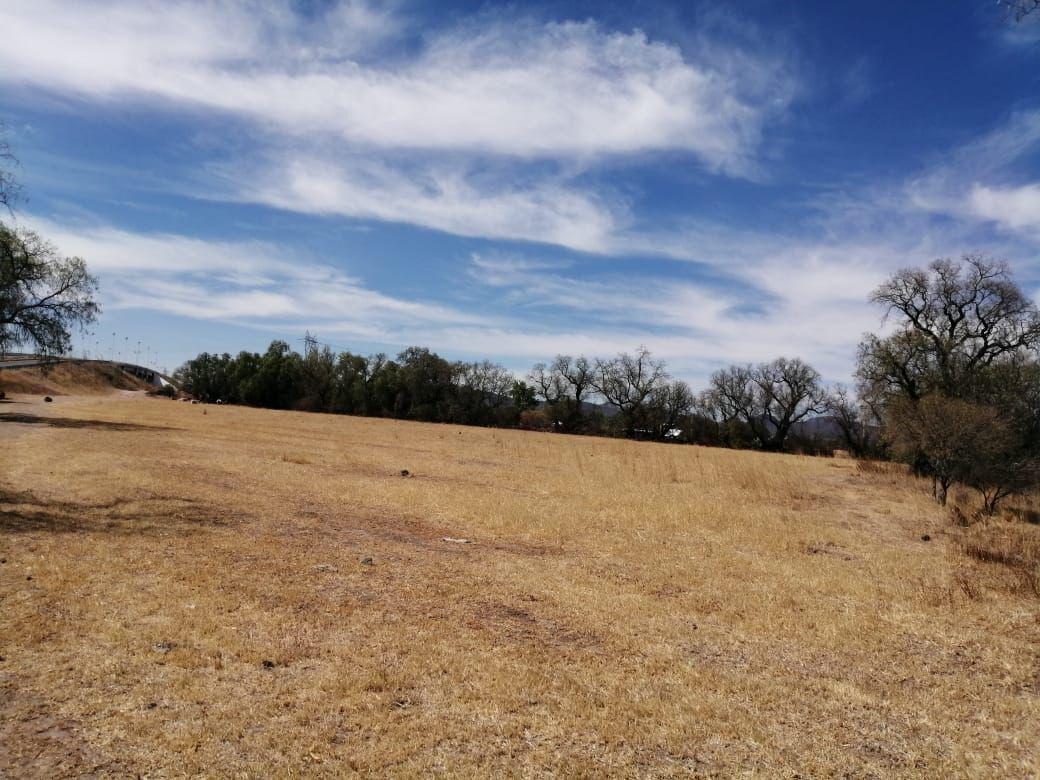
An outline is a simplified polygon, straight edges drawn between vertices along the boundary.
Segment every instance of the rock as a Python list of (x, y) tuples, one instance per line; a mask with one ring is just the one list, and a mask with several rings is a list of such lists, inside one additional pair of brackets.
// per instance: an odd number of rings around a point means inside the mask
[(165, 654), (169, 652), (173, 649), (173, 643), (168, 641), (163, 641), (157, 643), (153, 645), (153, 650), (158, 653)]
[(48, 396), (45, 396), (43, 400), (48, 403), (53, 402), (53, 401), (52, 397)]
[(471, 540), (465, 538), (443, 537), (442, 541), (451, 543), (466, 544), (470, 544)]
[(33, 579), (34, 578), (30, 575), (29, 574), (26, 578), (27, 581), (32, 581)]
[(374, 564), (374, 560), (370, 557), (366, 557), (366, 558), (361, 559), (360, 563), (363, 565), (372, 565)]
[(931, 540), (931, 536), (929, 534), (925, 534), (920, 537), (922, 541), (927, 542)]
[(408, 477), (411, 476), (410, 471), (406, 469), (402, 469), (400, 472), (400, 476), (404, 477)]
[(275, 662), (271, 660), (264, 660), (262, 663), (263, 668), (270, 669), (275, 667)]
[(157, 706), (157, 702), (149, 702), (146, 706), (147, 709), (152, 710), (150, 709), (155, 709), (158, 705)]

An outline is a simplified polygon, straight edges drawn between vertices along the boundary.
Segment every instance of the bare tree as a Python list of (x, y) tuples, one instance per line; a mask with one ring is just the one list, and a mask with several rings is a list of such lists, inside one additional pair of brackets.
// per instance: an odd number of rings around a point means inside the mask
[(548, 405), (554, 404), (564, 397), (566, 391), (565, 380), (555, 368), (544, 363), (536, 363), (528, 375), (528, 380), (535, 389), (537, 396)]
[(10, 228), (0, 223), (0, 349), (21, 344), (31, 345), (44, 354), (62, 354), (71, 347), (70, 327), (92, 323), (101, 309), (94, 298), (97, 288), (96, 279), (88, 273), (84, 261), (79, 258), (67, 258), (60, 256), (55, 247), (30, 230)]
[(675, 380), (661, 385), (651, 393), (648, 403), (648, 420), (655, 437), (661, 439), (667, 438), (672, 430), (678, 429), (683, 422), (693, 411), (697, 399), (686, 381)]
[(1040, 346), (1040, 311), (1012, 280), (1007, 263), (971, 253), (958, 261), (943, 259), (932, 262), (927, 269), (907, 269), (897, 273), (873, 292), (871, 300), (885, 308), (885, 317), (898, 316), (898, 332), (885, 340), (869, 336), (860, 347), (860, 377), (869, 382), (901, 389), (908, 397), (919, 398), (934, 390), (950, 396), (961, 396), (971, 388), (971, 380), (981, 369)]
[(582, 355), (574, 359), (570, 356), (559, 355), (553, 361), (552, 370), (561, 380), (564, 385), (566, 395), (579, 406), (588, 398), (593, 389), (595, 374), (595, 365)]
[(874, 447), (878, 426), (868, 405), (855, 398), (845, 386), (838, 384), (825, 397), (823, 407), (840, 430), (845, 446), (856, 457), (865, 455)]
[(584, 405), (589, 397), (594, 391), (595, 365), (583, 356), (573, 357), (559, 354), (552, 363), (552, 372), (559, 380), (563, 388), (563, 393), (557, 406), (562, 430), (566, 432), (576, 432), (583, 429), (585, 418)]
[(753, 378), (754, 368), (750, 365), (735, 365), (718, 370), (711, 376), (709, 388), (701, 394), (699, 402), (701, 408), (717, 422), (724, 425), (736, 421), (745, 423), (758, 414)]
[(917, 400), (931, 390), (936, 373), (934, 358), (925, 337), (916, 331), (902, 330), (886, 338), (881, 338), (873, 334), (867, 334), (859, 346), (857, 360), (856, 377), (859, 396), (864, 399), (869, 399), (882, 406), (886, 397), (897, 395)]
[(760, 446), (769, 450), (782, 450), (794, 424), (822, 411), (824, 407), (824, 393), (818, 372), (799, 359), (778, 358), (774, 361), (753, 366), (732, 366), (713, 373), (710, 389), (702, 396), (703, 403), (720, 423), (740, 421), (749, 427)]
[(640, 346), (635, 354), (621, 353), (614, 359), (607, 361), (597, 360), (595, 370), (594, 387), (607, 401), (617, 407), (623, 419), (625, 435), (634, 436), (642, 423), (646, 404), (652, 393), (668, 380), (664, 363), (654, 359), (646, 346)]
[(510, 397), (514, 379), (513, 375), (502, 366), (487, 360), (470, 363), (460, 365), (460, 384), (473, 393), (482, 405), (492, 409), (501, 407)]

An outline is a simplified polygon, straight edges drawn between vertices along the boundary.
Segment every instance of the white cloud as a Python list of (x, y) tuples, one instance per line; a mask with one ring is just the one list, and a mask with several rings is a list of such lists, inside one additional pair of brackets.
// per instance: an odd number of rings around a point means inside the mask
[[(407, 223), (460, 235), (551, 243), (583, 251), (608, 252), (631, 221), (629, 203), (610, 189), (578, 182), (577, 175), (609, 157), (678, 151), (680, 163), (731, 176), (757, 177), (768, 126), (785, 115), (801, 87), (787, 56), (775, 46), (720, 45), (707, 29), (685, 40), (684, 49), (634, 31), (614, 32), (592, 22), (547, 23), (488, 10), (469, 20), (419, 29), (394, 3), (340, 0), (309, 17), (290, 3), (247, 0), (101, 0), (88, 4), (59, 0), (11, 0), (1, 4), (0, 83), (107, 105), (112, 103), (220, 116), (235, 124), (219, 150), (231, 159), (202, 165), (187, 194), (259, 203), (298, 212)], [(388, 42), (411, 41), (388, 57)]]
[(1040, 149), (1040, 110), (1019, 112), (997, 129), (947, 154), (942, 161), (907, 183), (905, 190), (906, 205), (924, 212), (949, 216), (964, 221), (991, 222), (1008, 231), (1021, 233), (1024, 238), (1035, 237), (1040, 226), (1040, 183), (1019, 181), (1020, 162)]
[(1014, 230), (1040, 230), (1040, 183), (1016, 187), (1005, 188), (974, 185), (968, 197), (969, 207), (973, 213), (984, 219), (991, 220)]
[(415, 56), (375, 64), (357, 56), (361, 43), (395, 28), (393, 18), (358, 2), (338, 5), (317, 22), (305, 22), (285, 5), (234, 0), (215, 2), (108, 0), (87, 4), (56, 0), (9, 0), (0, 7), (0, 28), (5, 29), (5, 45), (0, 51), (0, 79), (103, 100), (148, 98), (229, 112), (302, 139), (321, 132), (361, 147), (453, 151), (550, 158), (672, 150), (689, 151), (711, 169), (742, 175), (749, 171), (768, 119), (785, 110), (795, 93), (795, 80), (783, 63), (743, 54), (738, 68), (732, 67), (733, 51), (715, 63), (707, 46), (704, 61), (689, 59), (675, 46), (649, 40), (642, 32), (610, 33), (592, 22), (552, 24), (482, 18), (481, 24), (432, 33)]
[(251, 241), (212, 241), (171, 234), (136, 233), (102, 225), (70, 226), (32, 217), (24, 222), (54, 243), (63, 254), (85, 257), (91, 270), (101, 276), (104, 307), (111, 309), (147, 309), (200, 319), (303, 331), (307, 323), (347, 333), (350, 329), (369, 338), (379, 332), (390, 333), (405, 328), (454, 325), (492, 325), (495, 321), (437, 304), (400, 299), (372, 290), (361, 280), (283, 246)]
[(585, 251), (606, 251), (609, 237), (628, 221), (625, 205), (582, 191), (555, 178), (544, 177), (528, 182), (512, 183), (506, 175), (482, 178), (471, 176), (455, 164), (394, 166), (379, 160), (352, 156), (335, 162), (329, 159), (294, 157), (288, 152), (284, 161), (223, 172), (227, 197), (300, 212), (409, 223), (458, 235), (546, 242)]

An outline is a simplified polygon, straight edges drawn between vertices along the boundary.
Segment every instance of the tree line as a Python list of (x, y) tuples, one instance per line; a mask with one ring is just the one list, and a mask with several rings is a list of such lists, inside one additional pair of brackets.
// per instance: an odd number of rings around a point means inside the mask
[(716, 370), (701, 393), (669, 375), (666, 364), (644, 347), (607, 358), (561, 355), (535, 366), (521, 379), (493, 361), (450, 361), (423, 347), (409, 347), (395, 356), (337, 353), (308, 335), (302, 354), (277, 340), (263, 353), (201, 354), (178, 369), (177, 378), (185, 390), (204, 400), (268, 407), (465, 424), (499, 426), (790, 452), (818, 452), (840, 447), (859, 457), (896, 458), (933, 480), (935, 498), (944, 504), (951, 484), (960, 483), (978, 489), (989, 512), (1005, 497), (1035, 486), (1040, 476), (1040, 315), (1034, 302), (1016, 285), (1007, 264), (976, 254), (897, 272), (870, 295), (890, 326), (886, 335), (867, 334), (858, 348), (855, 389), (825, 385), (818, 371), (801, 359), (783, 357), (757, 364), (736, 364)]

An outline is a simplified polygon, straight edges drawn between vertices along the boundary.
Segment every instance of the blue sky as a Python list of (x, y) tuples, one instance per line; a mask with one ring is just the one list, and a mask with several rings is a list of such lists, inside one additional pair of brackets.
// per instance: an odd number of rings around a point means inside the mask
[(633, 3), (247, 2), (5, 0), (0, 6), (0, 110), (28, 197), (16, 218), (50, 237), (64, 253), (83, 256), (102, 279), (103, 318), (78, 350), (143, 341), (169, 369), (200, 351), (260, 350), (274, 337), (299, 342), (307, 329), (338, 349), (393, 352), (416, 343), (460, 359), (490, 357), (519, 372), (560, 352), (605, 356), (645, 344), (696, 387), (719, 365), (800, 355), (833, 380), (849, 380), (859, 335), (880, 326), (880, 314), (865, 301), (870, 289), (895, 269), (977, 249), (1007, 258), (1030, 295), (1040, 290), (1040, 18), (1013, 25), (990, 0), (855, 4), (833, 2)]

